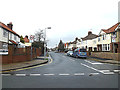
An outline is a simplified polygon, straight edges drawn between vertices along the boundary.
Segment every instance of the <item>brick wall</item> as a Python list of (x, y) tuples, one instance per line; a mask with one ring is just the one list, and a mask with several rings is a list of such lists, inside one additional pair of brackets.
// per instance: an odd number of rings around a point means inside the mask
[(104, 52), (91, 52), (91, 55), (89, 56), (95, 57), (107, 59), (111, 59), (115, 60), (120, 61), (120, 53), (116, 53)]
[[(120, 53), (120, 42), (115, 42), (114, 44), (117, 44), (119, 46), (115, 49), (117, 49), (117, 53)], [(112, 42), (110, 45), (110, 51), (113, 52), (113, 43)], [(115, 46), (116, 45), (114, 45), (114, 46)]]
[(36, 56), (40, 56), (42, 53), (41, 54), (41, 49), (37, 48), (33, 48), (32, 51), (32, 56), (31, 53), (31, 47), (21, 48), (16, 48), (13, 46), (9, 46), (8, 49), (8, 55), (2, 55), (2, 64), (6, 64), (20, 62), (32, 60), (33, 59), (38, 57)]

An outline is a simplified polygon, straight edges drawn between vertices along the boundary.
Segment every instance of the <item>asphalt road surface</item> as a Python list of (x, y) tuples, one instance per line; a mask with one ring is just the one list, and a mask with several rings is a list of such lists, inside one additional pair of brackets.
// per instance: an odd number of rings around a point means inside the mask
[(118, 88), (119, 80), (118, 81), (119, 73), (116, 71), (120, 68), (116, 65), (114, 65), (102, 63), (85, 59), (75, 58), (67, 56), (63, 53), (58, 53), (50, 52), (50, 56), (51, 56), (53, 60), (52, 63), (47, 63), (49, 64), (38, 67), (35, 68), (18, 71), (11, 72), (4, 74), (2, 74), (3, 84), (3, 88)]

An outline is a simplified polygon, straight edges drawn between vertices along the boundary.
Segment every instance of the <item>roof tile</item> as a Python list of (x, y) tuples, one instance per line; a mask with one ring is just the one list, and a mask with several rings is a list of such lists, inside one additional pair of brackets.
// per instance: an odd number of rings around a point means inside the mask
[(12, 30), (4, 24), (5, 23), (0, 22), (0, 26), (4, 28), (10, 32), (11, 32), (20, 37), (16, 32)]

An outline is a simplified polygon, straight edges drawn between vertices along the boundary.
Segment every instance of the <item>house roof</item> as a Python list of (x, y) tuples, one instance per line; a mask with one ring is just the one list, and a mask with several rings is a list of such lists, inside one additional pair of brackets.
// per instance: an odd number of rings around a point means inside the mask
[(24, 39), (25, 43), (29, 43), (29, 40), (26, 36)]
[(80, 38), (84, 41), (85, 40), (90, 40), (95, 38), (99, 36), (95, 34), (92, 34), (92, 32), (83, 38)]
[(103, 30), (106, 34), (107, 33), (115, 32), (115, 30), (118, 26), (120, 23), (119, 21), (118, 23), (107, 29), (102, 29), (102, 32)]
[(0, 27), (4, 28), (5, 29), (10, 32), (11, 32), (16, 35), (20, 37), (16, 32), (12, 30), (7, 26), (3, 23), (1, 21), (0, 23)]
[(76, 44), (78, 39), (79, 43), (80, 42), (82, 41), (76, 37), (74, 41), (72, 42), (67, 43), (70, 44)]

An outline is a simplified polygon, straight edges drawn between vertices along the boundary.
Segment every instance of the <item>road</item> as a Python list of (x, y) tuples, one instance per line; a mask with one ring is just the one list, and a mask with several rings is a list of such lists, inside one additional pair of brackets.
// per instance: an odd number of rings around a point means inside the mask
[(49, 64), (38, 67), (35, 68), (18, 71), (11, 72), (6, 74), (2, 74), (3, 84), (3, 88), (118, 88), (118, 78), (119, 74), (114, 72), (120, 68), (116, 65), (114, 65), (102, 63), (85, 59), (75, 58), (67, 56), (63, 53), (58, 53), (50, 52), (50, 56), (53, 58), (52, 63), (47, 63)]

